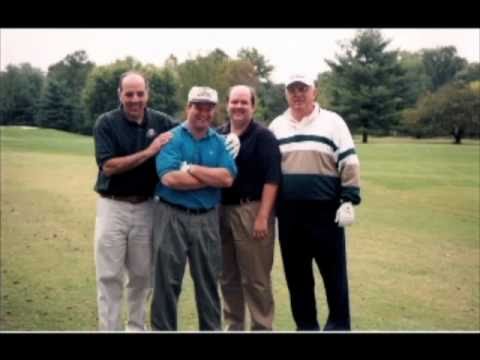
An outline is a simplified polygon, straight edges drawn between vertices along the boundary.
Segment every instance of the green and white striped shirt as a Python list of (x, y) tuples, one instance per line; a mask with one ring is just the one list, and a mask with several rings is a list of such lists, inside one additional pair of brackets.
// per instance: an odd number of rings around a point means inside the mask
[(336, 113), (321, 108), (316, 104), (311, 114), (300, 121), (294, 119), (289, 109), (273, 120), (269, 127), (278, 139), (282, 156), (282, 167), (283, 177), (282, 194), (284, 199), (291, 200), (336, 200), (349, 201), (355, 204), (360, 204), (360, 184), (359, 161), (351, 134), (344, 120)]

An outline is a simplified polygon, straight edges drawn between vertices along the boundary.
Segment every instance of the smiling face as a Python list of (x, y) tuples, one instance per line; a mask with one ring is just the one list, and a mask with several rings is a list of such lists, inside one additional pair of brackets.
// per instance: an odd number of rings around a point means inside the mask
[(190, 102), (187, 107), (187, 118), (189, 127), (193, 133), (198, 135), (202, 135), (206, 133), (212, 122), (215, 112), (215, 104), (208, 102)]
[(144, 111), (148, 101), (148, 90), (146, 87), (145, 79), (139, 74), (128, 74), (122, 81), (121, 87), (119, 90), (119, 95), (120, 101), (126, 114), (129, 119), (134, 121), (139, 122), (143, 119)]
[(308, 115), (313, 111), (316, 94), (315, 88), (307, 85), (300, 82), (294, 82), (286, 88), (286, 95), (288, 104), (295, 116), (300, 118), (304, 117)]
[(252, 118), (255, 110), (255, 107), (252, 101), (252, 93), (250, 89), (246, 86), (236, 86), (231, 89), (229, 96), (227, 105), (227, 109), (229, 116), (230, 120), (236, 128), (242, 128), (246, 127)]

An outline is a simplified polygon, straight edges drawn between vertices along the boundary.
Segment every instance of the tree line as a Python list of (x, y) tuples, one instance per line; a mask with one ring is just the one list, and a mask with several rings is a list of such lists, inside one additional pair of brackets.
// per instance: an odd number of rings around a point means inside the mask
[[(363, 142), (368, 142), (368, 135), (405, 135), (418, 137), (453, 136), (457, 144), (464, 136), (480, 138), (480, 63), (470, 63), (458, 56), (456, 48), (452, 46), (425, 49), (415, 52), (386, 49), (390, 41), (384, 38), (378, 29), (358, 30), (353, 39), (340, 44), (334, 59), (325, 60), (330, 69), (317, 75), (318, 101), (322, 106), (336, 111), (344, 117), (353, 132), (362, 134)], [(145, 72), (150, 84), (150, 107), (170, 114), (179, 119), (183, 118), (188, 91), (193, 85), (206, 85), (217, 89), (221, 100), (225, 100), (230, 86), (237, 84), (246, 84), (256, 89), (258, 100), (255, 117), (266, 124), (286, 109), (285, 86), (271, 81), (271, 74), (274, 68), (256, 48), (241, 48), (234, 59), (218, 48), (205, 55), (199, 55), (180, 63), (173, 54), (160, 66), (142, 63), (133, 57), (117, 60), (111, 64), (98, 66), (89, 60), (87, 53), (83, 50), (76, 51), (49, 67), (46, 74), (28, 63), (7, 66), (0, 74), (0, 125), (30, 125), (52, 128), (89, 135), (97, 116), (120, 105), (116, 93), (120, 74), (133, 69)], [(220, 101), (215, 121), (219, 125), (226, 117), (225, 101)]]

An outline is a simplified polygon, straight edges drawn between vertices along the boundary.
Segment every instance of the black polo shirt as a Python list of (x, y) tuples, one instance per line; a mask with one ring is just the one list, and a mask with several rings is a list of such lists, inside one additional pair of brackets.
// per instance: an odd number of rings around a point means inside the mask
[[(248, 199), (253, 201), (261, 199), (264, 183), (280, 184), (281, 178), (281, 156), (277, 140), (272, 132), (262, 125), (252, 120), (247, 128), (239, 138), (241, 145), (239, 153), (235, 160), (238, 169), (238, 173), (232, 186), (222, 190), (222, 204), (239, 204), (240, 200)], [(230, 124), (227, 123), (217, 129), (220, 134), (227, 134), (230, 132)]]
[(142, 124), (138, 124), (127, 119), (121, 107), (115, 110), (105, 113), (98, 118), (93, 129), (96, 161), (98, 165), (98, 174), (94, 190), (101, 194), (123, 196), (140, 195), (153, 196), (155, 187), (159, 180), (156, 172), (155, 155), (140, 165), (124, 173), (108, 176), (102, 171), (102, 166), (108, 159), (130, 155), (145, 149), (150, 145), (156, 136), (178, 125), (171, 117), (161, 112), (146, 108)]

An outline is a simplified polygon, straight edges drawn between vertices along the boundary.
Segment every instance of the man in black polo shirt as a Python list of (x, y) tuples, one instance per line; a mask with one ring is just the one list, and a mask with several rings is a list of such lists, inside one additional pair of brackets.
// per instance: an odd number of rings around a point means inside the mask
[(253, 114), (255, 110), (255, 92), (250, 87), (240, 85), (230, 88), (227, 105), (230, 121), (219, 128), (219, 132), (225, 134), (232, 132), (239, 136), (241, 145), (236, 161), (238, 172), (232, 187), (222, 190), (222, 206), (220, 210), (220, 228), (222, 240), (223, 268), (221, 279), (221, 286), (224, 303), (224, 317), (227, 331), (245, 331), (245, 305), (247, 305), (251, 315), (251, 329), (268, 331), (273, 329), (274, 303), (271, 284), (271, 274), (274, 252), (274, 218), (272, 210), (275, 202), (278, 186), (281, 180), (280, 153), (276, 138), (269, 130), (253, 120)]
[(101, 115), (97, 120), (94, 127), (95, 152), (99, 171), (95, 187), (95, 191), (99, 194), (95, 230), (95, 253), (99, 331), (120, 331), (124, 328), (122, 320), (122, 302), (124, 287), (124, 271), (127, 271), (128, 322), (127, 331), (144, 331), (146, 302), (151, 290), (150, 276), (151, 272), (153, 211), (153, 193), (158, 180), (155, 167), (155, 156), (170, 139), (172, 135), (168, 130), (177, 125), (168, 115), (146, 107), (149, 95), (148, 83), (144, 76), (137, 72), (131, 71), (122, 75), (120, 79), (118, 93), (121, 104), (120, 108)]

